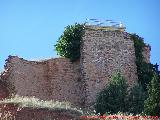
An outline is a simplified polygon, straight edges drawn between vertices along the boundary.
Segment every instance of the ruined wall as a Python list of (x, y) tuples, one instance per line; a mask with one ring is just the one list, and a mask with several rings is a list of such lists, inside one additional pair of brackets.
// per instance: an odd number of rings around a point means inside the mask
[(143, 49), (142, 55), (143, 55), (144, 60), (146, 63), (150, 63), (150, 55), (151, 47), (148, 45), (146, 45)]
[[(16, 94), (24, 96), (37, 96), (42, 99), (46, 99), (48, 95), (47, 89), (45, 88), (48, 88), (47, 76), (46, 67), (47, 69), (47, 64), (44, 62), (30, 62), (23, 59), (21, 59), (15, 56), (16, 57), (12, 56), (8, 58), (6, 65), (9, 69), (7, 73), (8, 75), (6, 81), (8, 81), (12, 86), (11, 90), (12, 90), (16, 92)], [(13, 91), (9, 91), (11, 92)]]
[[(44, 100), (50, 100), (52, 99), (60, 101), (68, 101), (75, 105), (80, 107), (85, 106), (92, 104), (95, 100), (97, 93), (101, 91), (108, 82), (111, 75), (118, 71), (120, 71), (130, 85), (137, 81), (137, 77), (136, 73), (135, 54), (134, 43), (126, 32), (116, 31), (107, 31), (99, 29), (94, 28), (94, 30), (91, 25), (90, 27), (86, 28), (81, 45), (81, 54), (80, 61), (70, 62), (69, 59), (59, 58), (51, 59), (39, 62), (33, 61), (28, 61), (23, 59), (16, 56), (11, 56), (6, 60), (5, 71), (0, 75), (0, 79), (6, 82), (7, 90), (6, 90), (1, 87), (4, 94), (0, 95), (0, 97), (8, 94), (6, 91), (10, 93), (14, 92), (19, 95), (24, 96), (34, 96)], [(146, 46), (143, 51), (144, 61), (149, 62), (150, 56), (150, 47)]]
[(133, 84), (137, 80), (135, 59), (135, 52), (134, 45), (133, 41), (129, 38), (129, 36), (126, 32), (114, 31), (96, 30), (91, 27), (90, 28), (86, 28), (81, 47), (81, 63), (83, 78), (86, 83), (86, 105), (88, 105), (95, 101), (95, 97), (98, 92), (104, 88), (112, 74), (113, 74), (119, 70), (128, 82), (129, 84)]
[(0, 100), (4, 99), (4, 98), (8, 97), (9, 93), (9, 90), (8, 92), (7, 87), (4, 82), (1, 81), (1, 78), (0, 80)]
[(50, 99), (53, 99), (61, 101), (70, 101), (75, 104), (78, 105), (79, 105), (83, 102), (81, 98), (83, 85), (82, 84), (80, 76), (80, 66), (79, 61), (71, 63), (68, 59), (64, 59), (65, 58), (61, 59), (48, 60), (47, 62), (48, 64), (48, 78), (50, 82), (50, 89), (51, 95)]
[(34, 96), (44, 100), (50, 100), (52, 99), (60, 101), (68, 101), (76, 105), (80, 106), (81, 102), (81, 97), (79, 96), (82, 92), (81, 89), (80, 68), (79, 61), (72, 63), (67, 59), (61, 58), (51, 59), (44, 61), (40, 62), (30, 61), (25, 60), (16, 56), (10, 56), (6, 61), (6, 66), (7, 71), (2, 75), (2, 78), (6, 80), (11, 86), (11, 92), (15, 91), (15, 93), (21, 96)]

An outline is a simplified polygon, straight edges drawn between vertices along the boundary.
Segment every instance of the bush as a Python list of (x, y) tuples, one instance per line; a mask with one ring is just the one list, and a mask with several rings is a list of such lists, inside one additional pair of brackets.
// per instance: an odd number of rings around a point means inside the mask
[(134, 115), (142, 113), (142, 112), (144, 108), (144, 102), (147, 97), (147, 95), (142, 86), (142, 85), (137, 83), (137, 84), (134, 85), (130, 90), (128, 97), (128, 112), (134, 114)]
[(118, 73), (114, 75), (113, 75), (110, 82), (108, 86), (107, 86), (101, 91), (97, 97), (95, 105), (95, 108), (96, 112), (101, 114), (102, 115), (107, 112), (110, 112), (111, 114), (120, 112), (127, 112), (126, 109), (127, 106), (126, 105), (127, 88), (127, 85), (125, 79), (120, 75), (122, 74)]
[(78, 24), (76, 23), (75, 25), (71, 25), (66, 27), (63, 33), (58, 40), (56, 46), (55, 44), (55, 49), (57, 52), (57, 54), (63, 57), (69, 58), (71, 61), (75, 61), (80, 58), (80, 43), (82, 38), (84, 26), (83, 24)]
[(95, 106), (96, 113), (100, 113), (102, 115), (106, 113), (117, 114), (115, 113), (121, 112), (125, 113), (125, 112), (134, 114), (134, 115), (142, 113), (142, 112), (144, 109), (144, 101), (145, 101), (147, 97), (147, 93), (146, 92), (143, 88), (142, 85), (138, 84), (138, 83), (133, 86), (133, 87), (128, 90), (128, 86), (125, 80), (121, 75), (122, 74), (118, 73), (114, 75), (113, 75), (110, 82), (97, 96)]

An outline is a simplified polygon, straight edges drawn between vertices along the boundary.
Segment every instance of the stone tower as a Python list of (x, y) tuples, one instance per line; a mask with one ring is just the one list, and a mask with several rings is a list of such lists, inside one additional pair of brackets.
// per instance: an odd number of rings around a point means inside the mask
[(137, 77), (136, 72), (137, 71), (135, 61), (135, 55), (134, 42), (132, 41), (127, 33), (121, 30), (108, 30), (103, 28), (105, 27), (97, 26), (86, 26), (83, 38), (81, 45), (81, 56), (80, 61), (82, 73), (82, 81), (83, 79), (86, 85), (86, 91), (85, 95), (86, 97), (85, 102), (86, 100), (86, 105), (92, 105), (95, 100), (97, 93), (101, 91), (108, 82), (112, 74), (119, 71), (124, 77), (130, 85), (137, 81)]

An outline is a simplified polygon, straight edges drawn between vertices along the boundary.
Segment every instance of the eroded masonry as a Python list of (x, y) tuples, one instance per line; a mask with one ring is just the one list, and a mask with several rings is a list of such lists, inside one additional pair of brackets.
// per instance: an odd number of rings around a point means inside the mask
[[(130, 85), (134, 84), (137, 80), (137, 70), (135, 62), (135, 54), (134, 43), (130, 38), (127, 32), (121, 31), (113, 31), (102, 29), (97, 29), (93, 26), (89, 26), (85, 28), (85, 33), (81, 45), (81, 56), (79, 60), (75, 62), (71, 62), (65, 58), (58, 58), (50, 59), (42, 61), (28, 61), (23, 59), (16, 56), (9, 56), (4, 67), (5, 71), (1, 73), (0, 79), (2, 88), (1, 86), (0, 90), (1, 92), (0, 97), (3, 98), (7, 97), (10, 94), (15, 93), (21, 96), (34, 96), (39, 98), (43, 100), (50, 100), (52, 99), (60, 101), (68, 101), (75, 105), (80, 107), (89, 106), (93, 104), (97, 93), (104, 88), (104, 86), (108, 83), (110, 78), (112, 74), (118, 71), (122, 73), (122, 74)], [(147, 62), (149, 62), (150, 54), (150, 48), (146, 46), (143, 53), (144, 59)]]

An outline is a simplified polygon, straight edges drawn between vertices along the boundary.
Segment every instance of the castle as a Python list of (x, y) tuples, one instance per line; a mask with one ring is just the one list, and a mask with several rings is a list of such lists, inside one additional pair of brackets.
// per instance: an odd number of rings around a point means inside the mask
[[(108, 82), (111, 75), (118, 71), (122, 72), (121, 73), (130, 85), (134, 84), (137, 80), (137, 69), (135, 61), (135, 53), (134, 42), (130, 38), (127, 32), (123, 30), (108, 30), (103, 27), (99, 26), (94, 26), (90, 25), (85, 27), (85, 31), (82, 40), (80, 53), (81, 53), (80, 59), (74, 62), (70, 62), (70, 60), (66, 58), (55, 58), (42, 61), (28, 61), (23, 59), (16, 56), (9, 56), (4, 67), (5, 69), (0, 76), (0, 98), (6, 98), (10, 93), (15, 93), (21, 96), (34, 96), (43, 100), (50, 100), (52, 99), (60, 101), (70, 101), (73, 105), (81, 107), (87, 107), (93, 105), (96, 97), (97, 93), (101, 91)], [(146, 45), (143, 51), (144, 60), (149, 63), (150, 55), (150, 48)]]

